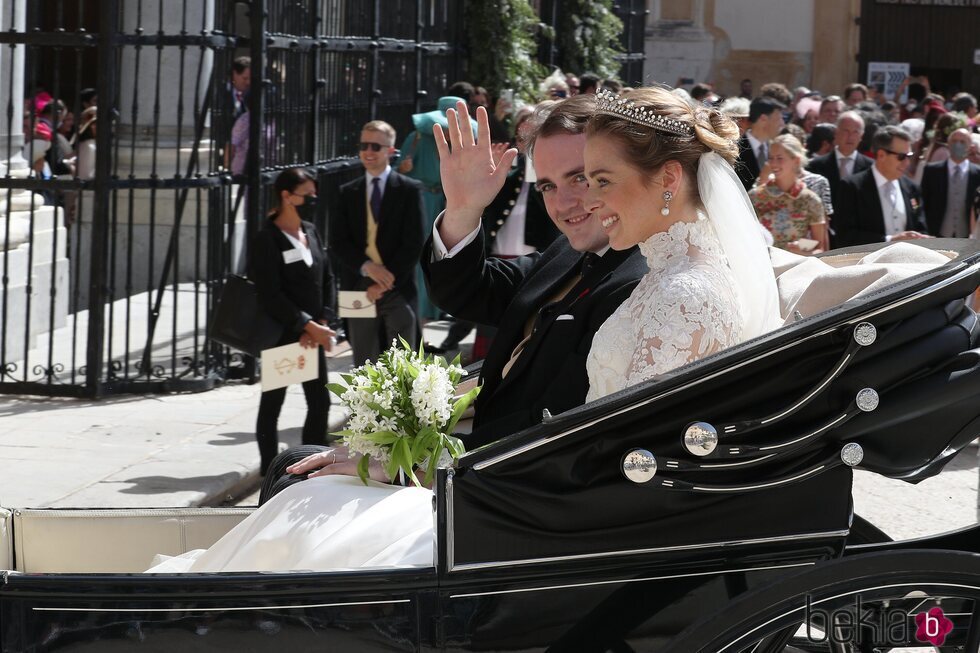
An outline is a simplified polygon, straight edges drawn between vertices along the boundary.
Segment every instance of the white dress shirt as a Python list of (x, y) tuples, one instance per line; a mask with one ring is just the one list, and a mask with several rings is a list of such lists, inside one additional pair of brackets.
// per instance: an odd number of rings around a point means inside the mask
[(907, 220), (904, 197), (898, 180), (888, 181), (878, 170), (877, 165), (872, 165), (872, 171), (880, 200), (884, 222), (886, 240), (890, 241), (891, 237), (906, 230)]

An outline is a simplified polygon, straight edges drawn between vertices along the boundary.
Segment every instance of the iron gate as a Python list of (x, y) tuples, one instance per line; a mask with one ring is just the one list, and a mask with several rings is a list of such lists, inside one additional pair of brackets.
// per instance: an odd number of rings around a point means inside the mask
[[(0, 165), (0, 242), (0, 392), (93, 397), (113, 393), (205, 389), (244, 370), (242, 358), (208, 340), (208, 319), (224, 275), (243, 269), (249, 238), (269, 206), (270, 185), (280, 169), (301, 164), (317, 170), (323, 192), (356, 173), (355, 143), (361, 124), (376, 117), (390, 121), (402, 135), (410, 129), (410, 114), (433, 107), (441, 91), (462, 76), (457, 48), (461, 2), (449, 0), (0, 0)], [(24, 97), (34, 106), (43, 79), (46, 93), (80, 118), (82, 89), (93, 84), (98, 93), (94, 167), (78, 159), (75, 170), (53, 171), (49, 178), (29, 177), (24, 166), (38, 167), (35, 157), (45, 146), (46, 116), (30, 110), (21, 123)], [(233, 123), (229, 103), (229, 71), (235, 57), (251, 56), (252, 84), (247, 100), (249, 140), (247, 164), (241, 174), (231, 174), (224, 157)], [(43, 194), (51, 204), (41, 206), (27, 191)], [(318, 225), (326, 228), (325, 206)]]

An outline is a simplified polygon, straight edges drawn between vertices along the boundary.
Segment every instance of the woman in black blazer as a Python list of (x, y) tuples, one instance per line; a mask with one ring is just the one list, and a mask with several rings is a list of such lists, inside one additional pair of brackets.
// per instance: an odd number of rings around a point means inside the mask
[[(275, 181), (274, 188), (278, 204), (252, 241), (248, 276), (256, 284), (260, 305), (284, 327), (278, 345), (300, 342), (304, 347), (317, 348), (318, 377), (302, 384), (308, 410), (302, 433), (302, 444), (326, 444), (327, 419), (330, 401), (326, 387), (327, 371), (324, 350), (330, 351), (335, 333), (327, 327), (328, 309), (325, 305), (325, 293), (331, 286), (332, 279), (323, 242), (312, 222), (317, 201), (315, 180), (306, 170), (296, 168), (283, 171)], [(261, 460), (261, 472), (264, 476), (269, 465), (278, 452), (277, 422), (286, 393), (286, 388), (263, 392), (260, 403), (256, 431)]]

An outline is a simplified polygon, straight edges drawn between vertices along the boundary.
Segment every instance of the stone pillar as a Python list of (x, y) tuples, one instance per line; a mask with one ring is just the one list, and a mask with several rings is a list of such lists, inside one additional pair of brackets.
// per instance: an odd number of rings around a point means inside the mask
[[(23, 158), (21, 152), (24, 141), (21, 117), (24, 98), (23, 82), (24, 66), (24, 46), (11, 47), (5, 45), (0, 48), (0, 79), (4, 80), (0, 87), (0, 163), (11, 170), (27, 169), (28, 163)], [(14, 31), (23, 33), (25, 29), (26, 0), (0, 0), (0, 31), (5, 32)], [(11, 101), (13, 106), (13, 119), (9, 127), (6, 118), (7, 106)], [(13, 75), (12, 90), (7, 77)], [(9, 137), (11, 151), (7, 150)], [(13, 16), (14, 22), (10, 24)]]
[(645, 62), (644, 79), (675, 85), (680, 78), (692, 78), (696, 81), (710, 80), (714, 61), (714, 36), (705, 28), (707, 7), (705, 0), (653, 0), (650, 6), (649, 24), (646, 31)]
[(858, 80), (858, 64), (857, 59), (860, 30), (856, 20), (860, 14), (860, 0), (821, 0), (814, 3), (812, 87), (822, 90), (826, 94), (841, 94), (846, 85)]
[[(194, 47), (181, 48), (167, 45), (160, 55), (159, 76), (157, 72), (158, 49), (154, 46), (142, 46), (137, 64), (136, 48), (127, 45), (122, 52), (120, 76), (119, 113), (115, 133), (119, 141), (112, 167), (123, 180), (131, 174), (138, 179), (148, 179), (153, 174), (165, 179), (186, 175), (194, 146), (197, 106), (202, 104), (212, 80), (213, 50)], [(178, 217), (178, 192), (171, 190), (140, 190), (133, 191), (132, 212), (129, 208), (129, 191), (120, 191), (111, 256), (116, 260), (116, 277), (109, 280), (116, 300), (126, 295), (127, 275), (126, 260), (133, 260), (130, 279), (133, 294), (145, 292), (148, 285), (159, 285), (168, 246)], [(143, 0), (141, 16), (137, 16), (137, 3), (123, 3), (119, 23), (122, 33), (167, 34), (210, 32), (214, 27), (215, 0), (187, 0), (184, 20), (184, 0)], [(180, 282), (193, 281), (195, 272), (195, 251), (198, 246), (202, 253), (202, 276), (206, 270), (207, 204), (205, 190), (200, 229), (197, 224), (197, 190), (188, 193), (179, 228), (180, 255), (177, 264), (177, 277)], [(212, 141), (206, 129), (198, 150), (198, 171), (207, 174)], [(90, 216), (82, 216), (83, 233), (91, 233)], [(154, 131), (155, 115), (158, 111), (158, 128)], [(132, 223), (132, 240), (127, 228)], [(151, 239), (151, 213), (154, 226)], [(151, 250), (154, 265), (150, 269)]]

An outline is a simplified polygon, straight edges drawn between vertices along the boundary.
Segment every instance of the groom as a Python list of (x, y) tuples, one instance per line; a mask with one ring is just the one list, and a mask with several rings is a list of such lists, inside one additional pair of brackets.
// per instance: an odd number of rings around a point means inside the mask
[[(632, 291), (648, 267), (637, 248), (621, 251), (609, 249), (607, 236), (598, 218), (585, 209), (588, 188), (584, 171), (585, 127), (594, 110), (594, 95), (581, 95), (537, 109), (527, 147), (548, 213), (562, 234), (543, 252), (506, 260), (486, 256), (480, 217), (502, 186), (517, 151), (509, 149), (495, 165), (491, 160), (487, 115), (478, 109), (478, 138), (458, 125), (470, 124), (465, 103), (449, 113), (449, 138), (437, 128), (442, 184), (447, 199), (446, 210), (435, 222), (432, 235), (423, 248), (421, 264), (430, 295), (438, 306), (461, 319), (495, 326), (499, 328), (481, 371), (482, 390), (475, 406), (474, 430), (463, 438), (468, 451), (539, 423), (546, 408), (553, 415), (583, 404), (589, 387), (585, 363), (595, 332)], [(289, 467), (290, 473), (319, 475), (355, 473), (355, 463), (327, 450)], [(265, 486), (277, 483), (270, 473)]]

